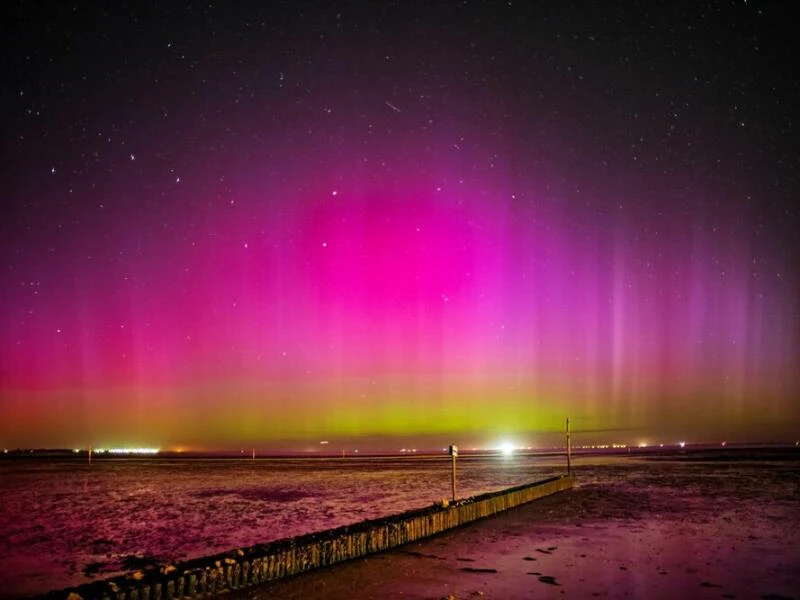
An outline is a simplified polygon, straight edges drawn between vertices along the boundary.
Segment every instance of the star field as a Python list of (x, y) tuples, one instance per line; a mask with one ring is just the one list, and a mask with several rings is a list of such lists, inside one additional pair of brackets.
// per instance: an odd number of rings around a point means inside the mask
[(6, 9), (3, 64), (2, 269), (0, 273), (0, 446), (294, 447), (323, 438), (393, 448), (396, 440), (488, 444), (507, 436), (527, 445), (544, 441), (571, 416), (587, 440), (794, 440), (800, 420), (798, 253), (797, 29), (781, 2), (720, 2), (528, 5), (524, 3), (444, 2), (421, 6), (405, 3), (317, 2), (108, 6), (18, 3)]

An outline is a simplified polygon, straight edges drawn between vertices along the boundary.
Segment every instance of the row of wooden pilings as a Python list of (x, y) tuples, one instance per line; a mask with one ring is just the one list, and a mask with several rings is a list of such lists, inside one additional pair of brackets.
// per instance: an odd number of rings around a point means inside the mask
[(166, 600), (209, 597), (225, 591), (243, 588), (375, 553), (430, 536), (573, 487), (573, 477), (563, 476), (462, 500), (448, 505), (437, 505), (321, 532), (277, 541), (206, 558), (188, 561), (180, 565), (92, 583), (47, 594), (47, 599)]

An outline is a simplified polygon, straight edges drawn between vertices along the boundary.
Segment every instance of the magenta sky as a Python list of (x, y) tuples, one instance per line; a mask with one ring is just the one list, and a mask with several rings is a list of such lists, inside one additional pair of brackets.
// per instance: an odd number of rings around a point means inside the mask
[[(28, 28), (18, 14), (12, 84), (4, 93), (4, 206), (0, 349), (0, 446), (155, 445), (165, 447), (304, 447), (326, 438), (342, 445), (493, 443), (502, 438), (540, 444), (571, 415), (578, 429), (612, 431), (580, 434), (585, 441), (792, 440), (798, 435), (798, 375), (797, 164), (789, 149), (796, 121), (797, 85), (784, 80), (791, 52), (768, 35), (781, 30), (778, 9), (687, 4), (688, 15), (535, 14), (527, 8), (445, 10), (441, 15), (381, 12), (355, 3), (328, 10), (279, 9), (280, 20), (252, 9), (126, 14), (95, 15), (91, 32), (81, 15), (55, 14)], [(126, 46), (143, 37), (148, 48)]]

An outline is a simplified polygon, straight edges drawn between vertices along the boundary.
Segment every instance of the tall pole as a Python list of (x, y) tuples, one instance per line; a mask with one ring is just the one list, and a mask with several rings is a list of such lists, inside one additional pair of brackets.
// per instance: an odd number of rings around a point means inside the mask
[(458, 449), (456, 445), (450, 445), (449, 450), (452, 460), (452, 499), (454, 503), (457, 497), (456, 492), (456, 460), (458, 453)]
[(456, 499), (456, 454), (452, 454), (452, 499), (454, 503)]
[(566, 419), (566, 433), (567, 455), (567, 466), (568, 476), (571, 476), (571, 448), (570, 425), (570, 420), (568, 416)]

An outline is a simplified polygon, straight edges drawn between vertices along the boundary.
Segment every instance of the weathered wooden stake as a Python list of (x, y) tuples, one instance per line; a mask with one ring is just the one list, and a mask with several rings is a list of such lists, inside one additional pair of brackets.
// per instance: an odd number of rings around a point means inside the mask
[(571, 476), (571, 448), (570, 425), (570, 420), (568, 416), (566, 419), (566, 433), (567, 455), (567, 466), (568, 476)]
[(456, 445), (452, 445), (449, 447), (449, 451), (452, 458), (452, 499), (454, 503), (457, 497), (456, 490), (456, 461), (458, 450)]
[(452, 498), (454, 502), (457, 496), (456, 489), (456, 457), (457, 456), (453, 455), (452, 460)]

